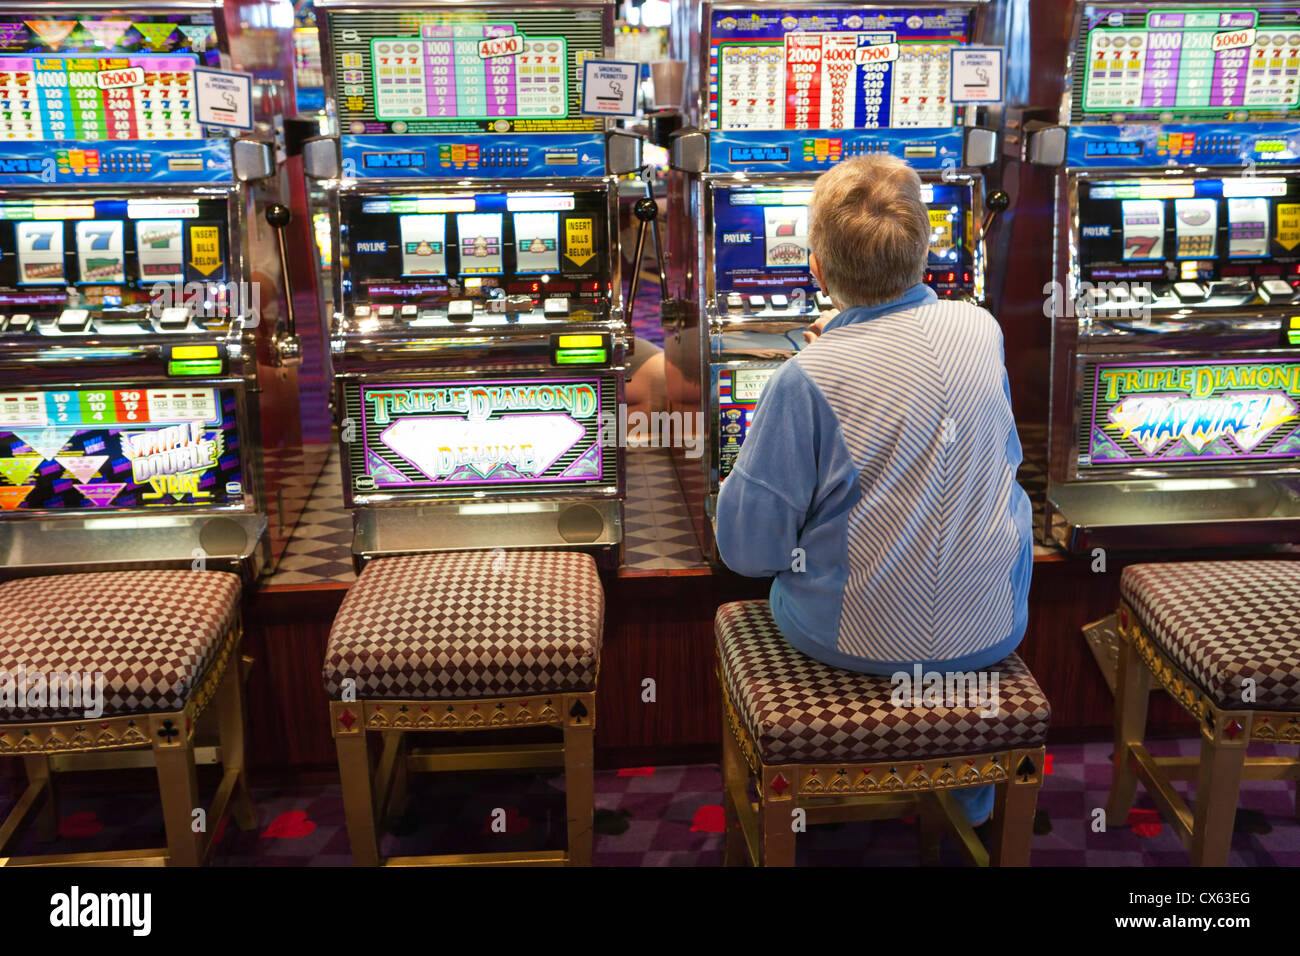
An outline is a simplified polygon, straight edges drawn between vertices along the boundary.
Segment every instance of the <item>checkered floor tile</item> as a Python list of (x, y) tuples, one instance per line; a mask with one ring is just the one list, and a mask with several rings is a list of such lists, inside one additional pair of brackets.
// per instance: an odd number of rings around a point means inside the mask
[(352, 521), (350, 512), (344, 507), (337, 446), (330, 445), (327, 459), (312, 489), (289, 544), (274, 573), (266, 583), (270, 587), (326, 583), (351, 583), (355, 578), (351, 555)]
[[(564, 846), (563, 778), (553, 774), (448, 774), (413, 777), (411, 802), (402, 817), (387, 820), (381, 850), (385, 855), (554, 849)], [(597, 814), (594, 863), (599, 866), (712, 866), (721, 863), (721, 779), (717, 765), (630, 768), (595, 774)], [(1188, 858), (1175, 832), (1163, 823), (1142, 788), (1127, 825), (1096, 833), (1097, 811), (1105, 805), (1111, 776), (1108, 742), (1049, 747), (1048, 771), (1038, 804), (1051, 828), (1033, 838), (1031, 861), (1034, 866), (1187, 866)], [(223, 833), (214, 861), (215, 865), (348, 865), (351, 861), (338, 785), (254, 789), (260, 825), (253, 831)], [(163, 834), (158, 800), (145, 789), (152, 783), (149, 772), (134, 770), (141, 792), (100, 798), (80, 792), (66, 794), (61, 809), (61, 837), (51, 845), (38, 843), (33, 832), (24, 835), (15, 854), (85, 852), (162, 844)], [(1230, 866), (1295, 866), (1300, 864), (1300, 826), (1294, 815), (1294, 782), (1254, 780), (1243, 786)], [(812, 827), (797, 843), (801, 865), (915, 866), (919, 863), (914, 825), (901, 820)], [(1153, 754), (1191, 757), (1200, 751), (1197, 739), (1150, 742)], [(0, 780), (0, 814), (12, 806), (12, 781)], [(943, 860), (951, 865), (961, 863), (950, 841), (944, 841)], [(217, 778), (206, 767), (200, 782), (210, 790)], [(1251, 754), (1282, 754), (1282, 748), (1260, 747)], [(1176, 784), (1186, 798), (1191, 784)]]

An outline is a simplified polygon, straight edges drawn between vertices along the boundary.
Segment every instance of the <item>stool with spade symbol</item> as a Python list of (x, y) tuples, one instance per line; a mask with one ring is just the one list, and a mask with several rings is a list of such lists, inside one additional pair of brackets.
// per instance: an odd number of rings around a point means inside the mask
[[(1178, 562), (1130, 565), (1123, 570), (1118, 618), (1120, 642), (1116, 692), (1114, 771), (1106, 818), (1112, 829), (1125, 824), (1140, 780), (1162, 814), (1189, 849), (1194, 866), (1223, 866), (1228, 860), (1241, 780), (1300, 780), (1300, 760), (1283, 756), (1246, 756), (1250, 743), (1300, 744), (1300, 561), (1279, 560)], [(1149, 696), (1154, 683), (1167, 691), (1200, 726), (1200, 758), (1153, 757), (1143, 745)], [(1172, 785), (1175, 780), (1196, 780), (1194, 811)], [(1295, 810), (1300, 817), (1300, 786)]]
[[(240, 644), (242, 639), (240, 576), (222, 572), (161, 569), (67, 574), (17, 579), (0, 585), (0, 756), (22, 756), (29, 783), (0, 827), (0, 865), (195, 865), (208, 861), (229, 812), (243, 830), (257, 824), (245, 774)], [(141, 766), (156, 767), (167, 846), (149, 849), (7, 856), (34, 814), (41, 840), (54, 840), (59, 826), (56, 777), (64, 771), (92, 771)], [(201, 809), (196, 762), (222, 764), (222, 776), (211, 805)], [(218, 721), (219, 747), (196, 746), (194, 733), (211, 705)]]
[[(1038, 789), (1041, 785), (1050, 707), (1032, 675), (1015, 654), (986, 669), (982, 686), (976, 673), (960, 693), (927, 701), (919, 689), (902, 704), (894, 703), (897, 685), (890, 677), (866, 675), (835, 668), (804, 655), (784, 640), (765, 601), (742, 601), (720, 607), (715, 622), (723, 715), (723, 798), (726, 819), (725, 864), (742, 863), (745, 850), (753, 865), (794, 866), (796, 835), (812, 824), (918, 816), (925, 860), (936, 862), (940, 835), (950, 831), (965, 859), (976, 865), (1028, 865)], [(951, 795), (953, 790), (991, 784), (995, 786), (991, 845), (986, 849)]]
[[(342, 782), (347, 826), (356, 865), (590, 865), (592, 849), (594, 802), (593, 738), (596, 683), (604, 613), (604, 593), (594, 561), (589, 555), (563, 552), (495, 552), (412, 554), (371, 561), (348, 593), (332, 627), (323, 673)], [(554, 850), (380, 857), (378, 820), (395, 815), (404, 803), (409, 772), (529, 769), (564, 767), (568, 852)], [(491, 731), (525, 732), (541, 726), (561, 729), (562, 741), (503, 743)], [(419, 749), (407, 746), (411, 734), (456, 734), (456, 746)], [(383, 745), (373, 756), (367, 738), (380, 737)]]

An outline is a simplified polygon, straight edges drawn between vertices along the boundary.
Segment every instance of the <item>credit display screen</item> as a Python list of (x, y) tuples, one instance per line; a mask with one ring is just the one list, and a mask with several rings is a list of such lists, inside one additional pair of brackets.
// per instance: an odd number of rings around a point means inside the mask
[(184, 385), (164, 388), (111, 388), (0, 392), (0, 506), (1, 510), (102, 511), (241, 505), (243, 500), (236, 394), (234, 389)]
[(135, 17), (128, 12), (100, 16), (78, 15), (24, 18), (0, 14), (0, 140), (140, 140), (197, 139), (203, 137), (194, 101), (194, 67), (220, 67), (219, 42), (211, 14), (151, 14)]
[(362, 423), (360, 440), (349, 446), (350, 483), (355, 493), (382, 491), (388, 494), (446, 491), (460, 493), (474, 489), (518, 489), (561, 490), (566, 486), (589, 486), (615, 483), (617, 476), (615, 441), (601, 441), (601, 416), (616, 417), (617, 385), (611, 377), (564, 378), (508, 378), (489, 380), (436, 380), (385, 385), (352, 382), (345, 387), (346, 413)]
[(1300, 359), (1295, 357), (1264, 361), (1221, 360), (1187, 361), (1098, 362), (1085, 368), (1083, 405), (1080, 426), (1081, 470), (1093, 472), (1152, 465), (1182, 469), (1230, 464), (1246, 461), (1290, 466), (1300, 459)]
[[(714, 260), (716, 268), (716, 291), (754, 294), (801, 289), (810, 295), (815, 288), (808, 265), (808, 207), (812, 192), (810, 185), (719, 187), (714, 190)], [(925, 281), (944, 297), (970, 294), (975, 287), (970, 215), (971, 187), (964, 183), (922, 183), (922, 197), (928, 207), (930, 222), (930, 252)]]
[(1157, 286), (1178, 281), (1209, 282), (1240, 277), (1291, 276), (1300, 260), (1300, 181), (1290, 177), (1180, 178), (1080, 181), (1078, 195), (1078, 243), (1081, 278), (1087, 281), (1149, 281)]
[(1088, 4), (1082, 10), (1079, 36), (1075, 39), (1074, 120), (1110, 120), (1111, 114), (1123, 113), (1128, 120), (1168, 113), (1178, 117), (1201, 114), (1224, 116), (1239, 109), (1265, 114), (1295, 114), (1300, 106), (1300, 7), (1200, 6), (1105, 6)]
[(112, 307), (151, 302), (157, 284), (224, 283), (228, 278), (228, 212), (226, 199), (205, 197), (114, 199), (72, 196), (62, 199), (0, 199), (0, 311), (50, 312), (67, 307)]
[(608, 201), (605, 192), (576, 190), (509, 193), (446, 193), (345, 196), (342, 201), (343, 240), (346, 253), (345, 286), (358, 304), (411, 303), (431, 305), (452, 297), (485, 297), (492, 292), (531, 296), (536, 302), (555, 295), (594, 305), (609, 298), (610, 268), (607, 244)]
[(602, 130), (604, 120), (581, 116), (581, 86), (584, 61), (604, 56), (604, 23), (601, 10), (540, 6), (536, 8), (453, 11), (336, 12), (329, 15), (339, 128), (344, 133), (554, 132)]
[(950, 101), (950, 61), (952, 49), (970, 41), (970, 8), (757, 8), (748, 10), (714, 9), (709, 27), (708, 106), (711, 128), (724, 130), (839, 129), (906, 127), (930, 128), (951, 127), (962, 116)]

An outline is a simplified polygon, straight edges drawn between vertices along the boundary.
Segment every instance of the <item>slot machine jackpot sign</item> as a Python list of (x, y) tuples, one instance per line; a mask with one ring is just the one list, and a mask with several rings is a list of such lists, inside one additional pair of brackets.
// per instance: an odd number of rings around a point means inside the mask
[(478, 495), (482, 493), (551, 494), (618, 484), (617, 445), (609, 429), (616, 420), (617, 386), (612, 376), (406, 382), (392, 384), (346, 383), (343, 388), (345, 411), (353, 432), (347, 445), (345, 484), (351, 500), (358, 502), (410, 497)]

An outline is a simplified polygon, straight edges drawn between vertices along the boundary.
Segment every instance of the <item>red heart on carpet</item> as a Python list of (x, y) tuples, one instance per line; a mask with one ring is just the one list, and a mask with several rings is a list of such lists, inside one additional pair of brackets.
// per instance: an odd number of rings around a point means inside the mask
[(620, 768), (617, 772), (617, 776), (622, 777), (635, 777), (652, 776), (655, 772), (655, 767)]
[(1125, 823), (1137, 835), (1144, 838), (1151, 838), (1160, 834), (1163, 829), (1163, 822), (1157, 809), (1135, 809), (1130, 811)]
[(308, 819), (307, 812), (300, 810), (294, 810), (281, 814), (272, 821), (261, 834), (261, 838), (282, 839), (294, 839), (307, 836), (314, 832), (317, 826), (315, 822)]
[(505, 830), (493, 829), (493, 825), (499, 817), (495, 811), (490, 815), (480, 831), (481, 833), (514, 834), (525, 832), (531, 827), (531, 821), (520, 813), (516, 807), (503, 808), (505, 815)]
[(95, 836), (103, 830), (103, 824), (97, 818), (97, 814), (93, 811), (84, 811), (71, 814), (63, 819), (60, 823), (58, 831), (60, 836), (66, 838), (85, 838)]
[(1044, 760), (1044, 766), (1043, 771), (1044, 775), (1049, 775), (1053, 774), (1054, 768), (1054, 760), (1052, 754), (1046, 754)]
[(690, 828), (691, 832), (725, 833), (725, 815), (724, 808), (720, 805), (704, 805), (697, 809)]

